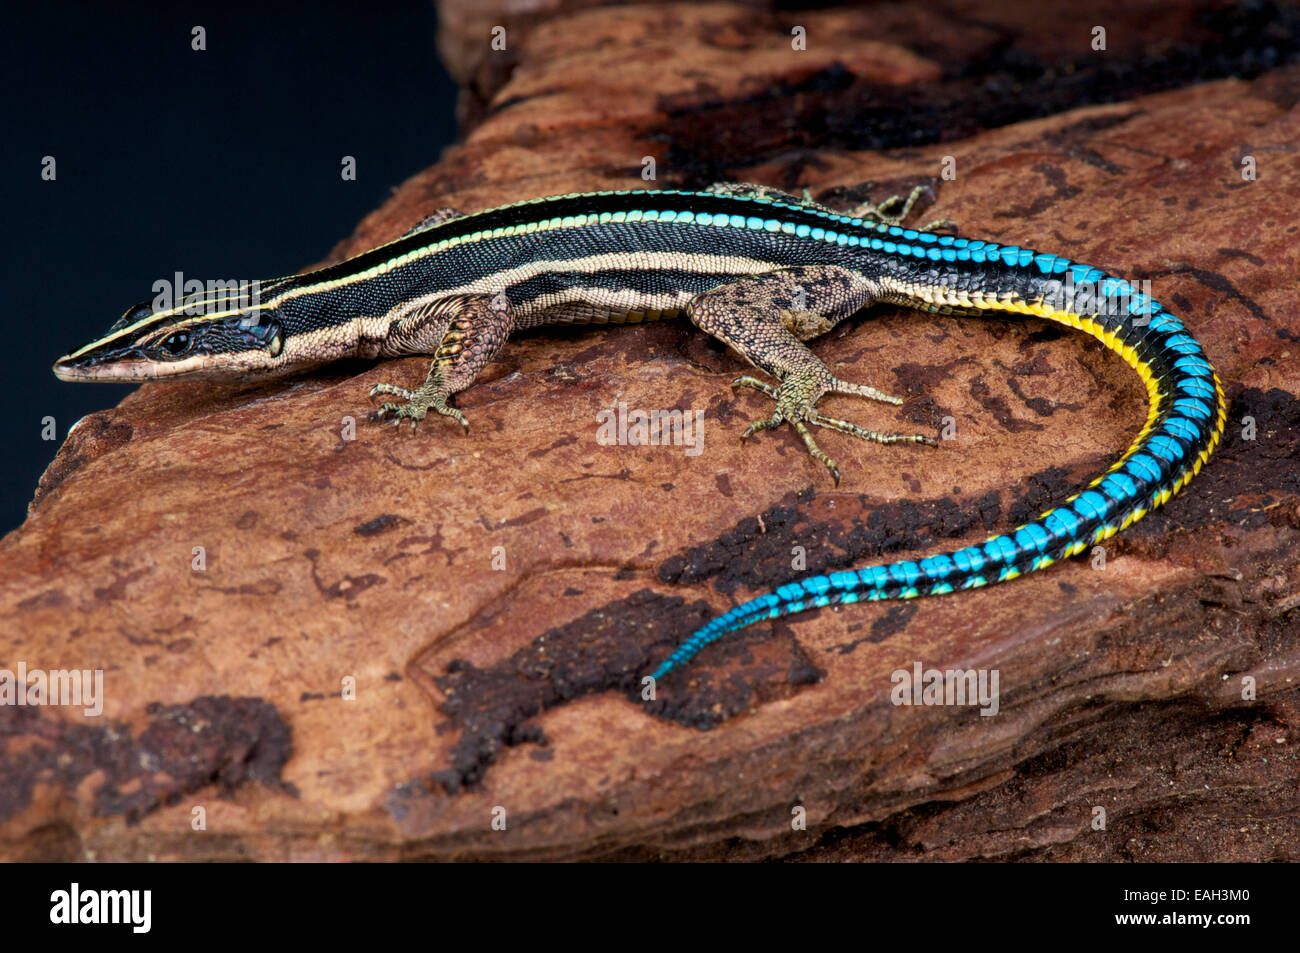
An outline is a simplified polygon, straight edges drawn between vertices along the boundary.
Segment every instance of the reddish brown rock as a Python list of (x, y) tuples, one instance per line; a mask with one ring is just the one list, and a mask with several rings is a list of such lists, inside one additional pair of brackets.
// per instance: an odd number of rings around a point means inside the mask
[[(481, 101), (465, 141), (403, 187), (336, 251), (348, 255), (393, 237), (438, 205), (475, 209), (535, 194), (639, 185), (643, 156), (655, 156), (660, 184), (700, 186), (715, 177), (803, 187), (837, 204), (933, 181), (939, 201), (920, 216), (950, 216), (966, 233), (1054, 251), (1151, 284), (1204, 343), (1232, 397), (1229, 432), (1213, 463), (1172, 504), (1108, 543), (1104, 570), (1079, 560), (1006, 586), (914, 603), (857, 607), (758, 626), (712, 648), (643, 703), (639, 679), (706, 617), (789, 576), (796, 546), (812, 571), (980, 540), (1059, 501), (1126, 447), (1144, 418), (1143, 391), (1127, 368), (1090, 340), (1033, 322), (985, 321), (876, 309), (815, 345), (844, 374), (911, 397), (901, 412), (834, 397), (829, 409), (880, 428), (931, 428), (952, 416), (958, 437), (938, 450), (882, 448), (827, 436), (845, 477), (836, 490), (788, 432), (735, 440), (764, 403), (726, 386), (739, 368), (732, 356), (681, 324), (531, 334), (517, 340), (461, 400), (473, 433), (433, 423), (414, 435), (365, 421), (372, 384), (421, 380), (423, 359), (342, 367), (270, 387), (151, 384), (75, 429), (40, 484), (28, 522), (0, 542), (0, 607), (8, 666), (104, 669), (104, 715), (91, 719), (64, 708), (0, 708), (0, 857), (114, 859), (354, 858), (1299, 859), (1300, 607), (1300, 370), (1296, 289), (1300, 68), (1188, 85), (1187, 63), (1212, 64), (1216, 22), (1195, 10), (1114, 12), (1112, 59), (1086, 79), (1006, 86), (950, 66), (1037, 48), (1050, 60), (1087, 60), (1058, 36), (1065, 4), (981, 19), (958, 4), (951, 18), (895, 7), (797, 14), (810, 39), (806, 53), (790, 50), (791, 16), (715, 4), (578, 9), (556, 4), (512, 32), (508, 69), (466, 52), (456, 69)], [(998, 669), (1000, 711), (890, 705), (891, 672), (924, 666)], [(598, 444), (596, 413), (616, 405), (704, 410), (704, 452)], [(1128, 68), (1141, 79), (1121, 102), (1069, 108), (1085, 89), (1109, 99)], [(1155, 35), (1165, 41), (1165, 74), (1140, 57)], [(1243, 154), (1257, 160), (1258, 178), (1241, 178)]]

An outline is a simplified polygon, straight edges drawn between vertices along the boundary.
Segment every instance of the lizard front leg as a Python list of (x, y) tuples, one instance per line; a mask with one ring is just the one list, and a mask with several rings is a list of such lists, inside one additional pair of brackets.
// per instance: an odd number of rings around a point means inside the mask
[(447, 403), (451, 396), (467, 388), (507, 341), (513, 327), (513, 318), (509, 302), (504, 295), (475, 294), (442, 299), (418, 313), (402, 318), (390, 332), (385, 348), (390, 353), (428, 352), (432, 334), (438, 334), (438, 343), (424, 384), (414, 391), (384, 383), (374, 385), (369, 396), (388, 394), (403, 398), (405, 403), (386, 402), (377, 410), (377, 418), (381, 420), (389, 415), (397, 426), (405, 419), (410, 421), (413, 431), (430, 410), (456, 420), (468, 433), (469, 425), (464, 413)]
[(695, 297), (686, 313), (696, 325), (738, 351), (747, 360), (779, 380), (775, 387), (750, 376), (737, 377), (732, 386), (758, 389), (777, 403), (771, 417), (750, 424), (741, 439), (788, 422), (798, 433), (812, 457), (827, 466), (838, 486), (840, 475), (836, 462), (820, 449), (808, 429), (809, 423), (879, 443), (921, 443), (937, 446), (935, 440), (921, 435), (881, 433), (816, 412), (815, 403), (826, 393), (849, 394), (901, 405), (902, 400), (865, 385), (840, 380), (802, 342), (824, 332), (871, 301), (876, 288), (858, 273), (835, 265), (796, 266), (741, 278)]

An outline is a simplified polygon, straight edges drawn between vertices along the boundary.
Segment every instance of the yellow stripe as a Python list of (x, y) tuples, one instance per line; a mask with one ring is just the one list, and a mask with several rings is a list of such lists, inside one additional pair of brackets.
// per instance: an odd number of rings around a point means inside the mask
[[(1109, 350), (1121, 356), (1141, 377), (1147, 388), (1149, 400), (1148, 417), (1140, 432), (1122, 456), (1103, 473), (1090, 483), (1089, 487), (1097, 485), (1109, 474), (1119, 469), (1141, 446), (1150, 433), (1161, 408), (1164, 396), (1150, 363), (1142, 360), (1132, 348), (1094, 319), (1036, 304), (1019, 301), (985, 305), (988, 309), (1030, 314), (1084, 331), (1104, 343)], [(1153, 505), (1163, 505), (1198, 473), (1218, 444), (1226, 425), (1227, 403), (1218, 373), (1212, 373), (1216, 392), (1217, 418), (1208, 443), (1192, 462), (1190, 471), (1184, 470), (1171, 487), (1166, 489), (1154, 500)], [(1147, 513), (1145, 508), (1128, 516), (1120, 528), (1125, 528)], [(1113, 535), (1118, 529), (1103, 526), (1106, 536)]]

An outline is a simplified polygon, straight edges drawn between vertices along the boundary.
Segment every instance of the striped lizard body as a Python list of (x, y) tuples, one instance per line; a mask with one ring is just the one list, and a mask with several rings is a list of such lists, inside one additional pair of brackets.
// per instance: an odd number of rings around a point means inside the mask
[(1082, 491), (1033, 521), (978, 545), (908, 561), (806, 577), (748, 601), (705, 624), (657, 667), (660, 678), (721, 636), (756, 622), (828, 605), (946, 593), (1018, 577), (1084, 551), (1164, 503), (1197, 473), (1218, 443), (1227, 418), (1224, 392), (1201, 346), (1176, 317), (1120, 279), (1056, 255), (904, 227), (915, 191), (897, 217), (869, 204), (845, 213), (761, 186), (723, 184), (702, 192), (672, 190), (583, 193), (537, 199), (469, 215), (442, 209), (396, 241), (318, 271), (262, 283), (253, 294), (221, 288), (172, 303), (143, 303), (132, 308), (100, 338), (58, 360), (53, 370), (63, 380), (260, 379), (294, 373), (344, 357), (434, 356), (425, 384), (415, 391), (380, 383), (370, 393), (401, 398), (380, 407), (379, 416), (415, 424), (431, 411), (469, 425), (450, 398), (470, 385), (515, 330), (557, 323), (621, 323), (682, 314), (773, 378), (774, 385), (746, 375), (732, 383), (761, 391), (776, 403), (772, 415), (752, 423), (742, 436), (789, 423), (838, 484), (839, 468), (814, 440), (811, 425), (882, 443), (935, 443), (929, 436), (879, 433), (819, 413), (814, 406), (828, 392), (902, 403), (871, 387), (838, 379), (804, 344), (872, 302), (891, 302), (937, 313), (1034, 316), (1085, 331), (1125, 359), (1146, 384), (1150, 404), (1145, 426), (1126, 452)]

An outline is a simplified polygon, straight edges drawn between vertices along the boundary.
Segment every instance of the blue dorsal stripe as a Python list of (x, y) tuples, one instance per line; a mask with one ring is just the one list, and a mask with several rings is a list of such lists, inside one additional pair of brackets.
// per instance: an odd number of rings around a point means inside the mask
[(1087, 519), (1099, 519), (1104, 518), (1108, 506), (1108, 502), (1105, 497), (1094, 491), (1085, 491), (1072, 503), (1073, 509)]
[(1176, 388), (1197, 397), (1212, 400), (1215, 396), (1214, 388), (1202, 378), (1188, 377), (1179, 380), (1176, 384)]
[(1077, 514), (1067, 507), (1062, 507), (1049, 512), (1043, 519), (1044, 525), (1055, 535), (1070, 538), (1076, 537), (1080, 524), (1080, 520)]
[(1174, 401), (1173, 405), (1174, 409), (1183, 414), (1203, 420), (1207, 420), (1211, 418), (1210, 408), (1200, 400), (1193, 398), (1181, 398)]
[(1137, 486), (1129, 476), (1122, 473), (1116, 472), (1106, 476), (1099, 485), (1116, 500), (1124, 500), (1137, 496)]
[(1037, 523), (1026, 525), (1016, 531), (1015, 538), (1017, 545), (1023, 550), (1035, 549), (1041, 551), (1049, 540), (1049, 536)]
[(1016, 555), (1016, 547), (1012, 540), (1005, 536), (999, 536), (991, 539), (984, 545), (984, 551), (991, 562), (1012, 562)]
[(921, 560), (920, 567), (930, 578), (943, 578), (955, 570), (952, 559), (946, 555), (941, 554)]
[(1199, 433), (1199, 428), (1188, 419), (1176, 417), (1171, 417), (1165, 423), (1163, 429), (1169, 433), (1190, 443), (1195, 441)]
[(831, 584), (830, 580), (825, 576), (820, 575), (805, 579), (802, 583), (803, 587), (808, 594), (820, 595), (824, 593), (830, 588)]
[(1126, 462), (1126, 468), (1136, 477), (1154, 485), (1159, 481), (1161, 471), (1158, 464), (1152, 459), (1144, 454), (1136, 454)]
[(1153, 435), (1148, 442), (1148, 447), (1152, 453), (1168, 462), (1175, 462), (1182, 458), (1183, 451), (1180, 445), (1172, 439), (1163, 435)]
[(1174, 367), (1185, 373), (1201, 377), (1209, 377), (1212, 373), (1212, 369), (1204, 358), (1189, 356), (1182, 356), (1174, 362)]

